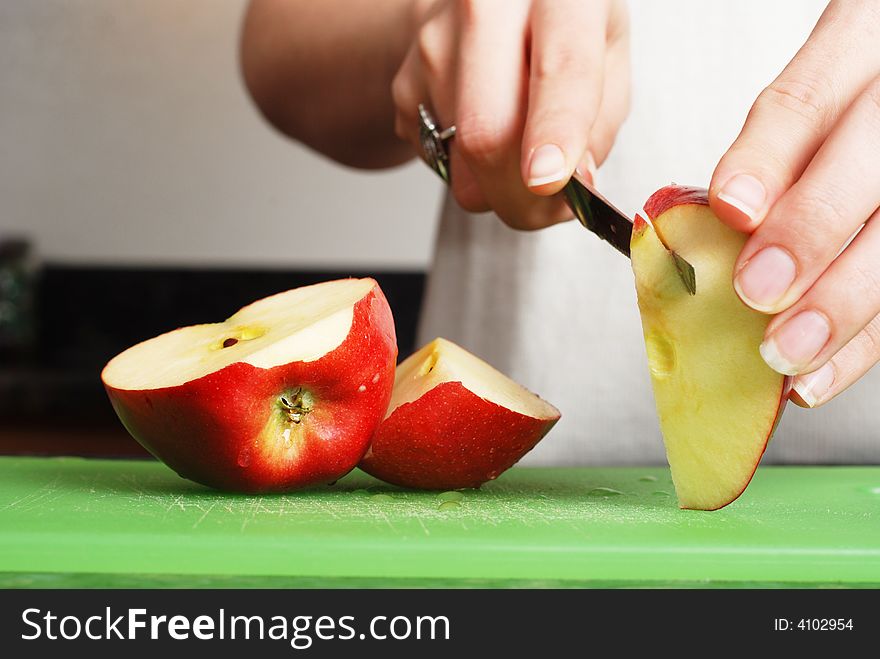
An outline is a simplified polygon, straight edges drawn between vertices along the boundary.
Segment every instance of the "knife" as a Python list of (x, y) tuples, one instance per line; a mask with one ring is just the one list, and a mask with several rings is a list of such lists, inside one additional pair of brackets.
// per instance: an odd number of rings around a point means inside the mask
[[(567, 203), (582, 225), (610, 244), (625, 256), (630, 257), (630, 244), (633, 225), (629, 218), (620, 211), (597, 191), (593, 186), (579, 179), (576, 173), (565, 186), (564, 193)], [(674, 251), (666, 247), (687, 291), (693, 296), (696, 292), (696, 281), (695, 272), (692, 265)]]

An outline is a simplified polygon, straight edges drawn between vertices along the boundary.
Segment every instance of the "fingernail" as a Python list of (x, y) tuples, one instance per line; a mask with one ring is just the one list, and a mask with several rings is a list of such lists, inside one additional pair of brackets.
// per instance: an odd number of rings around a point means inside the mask
[(762, 183), (756, 177), (746, 174), (738, 174), (726, 182), (717, 196), (719, 200), (730, 206), (743, 215), (746, 220), (751, 224), (755, 222), (766, 201), (766, 191)]
[(527, 183), (528, 187), (535, 187), (558, 181), (564, 178), (567, 174), (565, 157), (560, 147), (554, 144), (546, 144), (536, 149), (532, 154), (529, 169), (529, 177)]
[(796, 378), (793, 384), (793, 388), (805, 403), (812, 408), (828, 393), (834, 381), (835, 376), (832, 364), (828, 362), (819, 369), (809, 374), (802, 376)]
[(787, 251), (779, 247), (772, 246), (763, 249), (751, 258), (735, 277), (734, 286), (741, 299), (752, 308), (764, 312), (771, 312), (776, 304), (781, 300), (794, 282), (797, 272), (796, 264)]
[(829, 324), (824, 315), (814, 311), (804, 311), (792, 317), (779, 328), (766, 340), (760, 345), (760, 354), (768, 365), (777, 372), (787, 375), (796, 375), (815, 358), (828, 341), (831, 333)]
[(581, 163), (577, 168), (577, 172), (591, 184), (595, 184), (595, 180), (597, 171), (595, 160), (591, 152), (587, 151)]

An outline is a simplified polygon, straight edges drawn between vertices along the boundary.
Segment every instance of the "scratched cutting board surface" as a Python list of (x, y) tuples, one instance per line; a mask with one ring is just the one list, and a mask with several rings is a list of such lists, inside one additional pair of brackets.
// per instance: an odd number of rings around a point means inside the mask
[(730, 507), (711, 513), (678, 510), (666, 468), (514, 469), (477, 491), (443, 495), (397, 489), (356, 471), (332, 487), (286, 495), (249, 496), (218, 493), (181, 479), (161, 464), (148, 461), (112, 461), (65, 458), (0, 458), (0, 586), (74, 585), (135, 586), (178, 585), (578, 585), (725, 584), (880, 585), (880, 467), (804, 468), (761, 467), (748, 491)]

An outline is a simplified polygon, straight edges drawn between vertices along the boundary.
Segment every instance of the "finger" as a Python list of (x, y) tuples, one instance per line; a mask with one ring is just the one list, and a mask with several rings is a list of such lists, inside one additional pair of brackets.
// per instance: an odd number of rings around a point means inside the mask
[(752, 308), (769, 313), (777, 313), (791, 306), (813, 285), (857, 229), (880, 206), (880, 188), (875, 184), (880, 178), (880, 79), (876, 79), (852, 105), (796, 184), (784, 194), (746, 244), (739, 256), (734, 284), (742, 300)]
[(867, 85), (880, 65), (880, 54), (872, 28), (876, 21), (866, 20), (865, 13), (877, 12), (865, 3), (834, 1), (828, 6), (809, 39), (779, 76), (763, 91), (754, 104), (739, 136), (716, 167), (710, 187), (710, 203), (721, 220), (740, 231), (752, 231), (763, 221), (771, 207), (802, 173), (834, 124), (861, 90)]
[(528, 110), (522, 145), (522, 178), (533, 192), (543, 195), (551, 195), (560, 191), (587, 152), (589, 135), (598, 114), (602, 98), (606, 39), (607, 10), (605, 3), (567, 2), (561, 8), (559, 0), (543, 0), (534, 4), (531, 16), (531, 45), (529, 73)]
[(419, 121), (417, 108), (419, 103), (423, 103), (428, 97), (427, 89), (422, 76), (418, 73), (419, 67), (415, 52), (412, 48), (406, 56), (400, 68), (392, 81), (391, 92), (395, 108), (394, 129), (398, 138), (409, 143), (420, 156), (421, 152), (419, 138)]
[[(402, 139), (410, 143), (419, 156), (423, 157), (420, 132), (421, 121), (418, 112), (418, 104), (424, 104), (442, 127), (452, 125), (454, 113), (454, 34), (451, 11), (434, 14), (420, 29), (414, 45), (410, 49), (392, 83), (392, 95), (395, 106), (395, 133)], [(466, 209), (473, 212), (483, 212), (490, 208), (467, 164), (460, 161), (457, 165), (455, 177)], [(447, 149), (453, 151), (453, 143), (447, 142)]]
[(767, 329), (760, 351), (770, 366), (781, 373), (792, 375), (811, 372), (817, 369), (848, 343), (880, 313), (880, 214), (875, 214), (871, 220), (798, 303), (772, 320)]
[(519, 176), (520, 137), (524, 120), (525, 78), (525, 31), (528, 3), (505, 0), (483, 0), (458, 3), (459, 47), (458, 51), (455, 112), (457, 131), (452, 143), (451, 162), (453, 193), (460, 204), (470, 211), (467, 182), (456, 173), (465, 166), (471, 172), (479, 190), (499, 216), (516, 224), (516, 218), (532, 208), (532, 199)]
[[(434, 115), (440, 127), (452, 126), (456, 120), (456, 79), (458, 42), (457, 16), (453, 8), (447, 5), (422, 27), (417, 37), (416, 44), (421, 79), (425, 81), (427, 96), (423, 101)], [(450, 158), (450, 172), (453, 191), (459, 204), (469, 212), (484, 212), (490, 210), (490, 205), (469, 164), (459, 157), (456, 139), (446, 142), (446, 148)]]
[(880, 317), (875, 317), (868, 325), (821, 367), (810, 373), (794, 378), (793, 389), (800, 399), (790, 398), (795, 402), (809, 408), (817, 407), (826, 403), (844, 391), (868, 372), (880, 359)]
[(624, 34), (621, 38), (610, 44), (605, 59), (604, 83), (601, 102), (598, 114), (589, 134), (586, 158), (598, 165), (602, 164), (609, 154), (621, 126), (629, 113), (631, 96), (630, 75), (629, 40)]

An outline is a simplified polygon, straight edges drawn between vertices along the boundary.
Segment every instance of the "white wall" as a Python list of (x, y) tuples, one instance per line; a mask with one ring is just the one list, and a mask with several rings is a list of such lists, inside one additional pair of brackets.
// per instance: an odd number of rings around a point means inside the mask
[(275, 134), (255, 113), (239, 79), (236, 49), (244, 0), (2, 0), (0, 14), (0, 233), (26, 233), (34, 239), (42, 256), (55, 261), (101, 263), (229, 264), (290, 267), (423, 267), (428, 263), (441, 189), (433, 174), (418, 162), (392, 172), (366, 173), (343, 169)]

